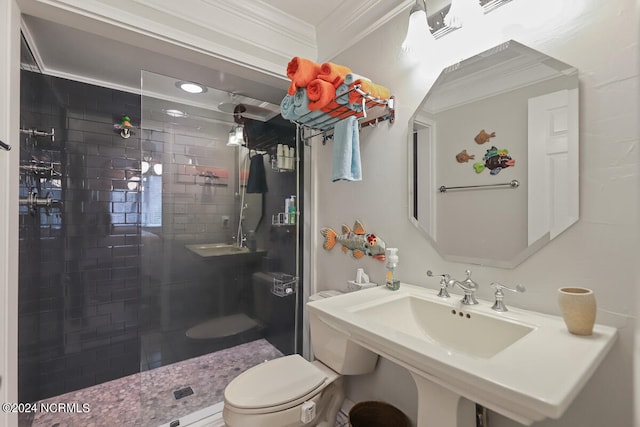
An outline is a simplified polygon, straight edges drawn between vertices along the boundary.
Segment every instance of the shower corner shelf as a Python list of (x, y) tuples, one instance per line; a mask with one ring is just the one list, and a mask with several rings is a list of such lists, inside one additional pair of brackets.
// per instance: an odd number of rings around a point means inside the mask
[(272, 215), (272, 220), (271, 225), (274, 226), (278, 227), (289, 226), (296, 226), (297, 222), (297, 216), (295, 222), (290, 222), (289, 223), (287, 214), (286, 214), (282, 212)]
[[(274, 154), (271, 158), (271, 167), (273, 171), (280, 172), (295, 172), (295, 164), (296, 158), (288, 156), (280, 156), (280, 163), (279, 160)], [(291, 167), (283, 167), (283, 165), (289, 164), (294, 165)]]
[(298, 278), (289, 274), (279, 273), (273, 279), (273, 285), (271, 291), (274, 295), (281, 297), (285, 297), (296, 293), (297, 289)]

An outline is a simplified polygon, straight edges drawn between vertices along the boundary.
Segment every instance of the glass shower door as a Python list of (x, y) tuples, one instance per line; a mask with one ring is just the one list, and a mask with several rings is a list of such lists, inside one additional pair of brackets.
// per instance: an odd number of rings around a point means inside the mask
[[(227, 100), (229, 94), (208, 87), (209, 108), (197, 97), (177, 101), (175, 79), (148, 72), (142, 72), (141, 169), (137, 180), (141, 193), (142, 324), (141, 359), (143, 417), (152, 426), (180, 419), (181, 425), (221, 410), (224, 388), (236, 376), (250, 367), (269, 359), (296, 352), (296, 337), (298, 293), (292, 292), (280, 296), (274, 293), (274, 284), (283, 277), (297, 277), (298, 226), (282, 228), (270, 224), (274, 209), (282, 210), (285, 195), (297, 194), (297, 174), (273, 170), (270, 165), (269, 146), (258, 150), (228, 145), (230, 133), (238, 128), (233, 115), (216, 108), (215, 95)], [(247, 182), (258, 161), (269, 189), (265, 192), (253, 193), (247, 192)], [(248, 120), (243, 122), (248, 135), (255, 126)]]

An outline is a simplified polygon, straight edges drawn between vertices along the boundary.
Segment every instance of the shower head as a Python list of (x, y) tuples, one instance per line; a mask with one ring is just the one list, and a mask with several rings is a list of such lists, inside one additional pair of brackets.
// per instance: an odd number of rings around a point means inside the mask
[(279, 113), (279, 106), (274, 105), (269, 103), (246, 97), (236, 93), (229, 93), (229, 100), (220, 102), (217, 107), (218, 111), (228, 114), (233, 114), (235, 122), (239, 110), (242, 110), (241, 113), (243, 117), (263, 121), (267, 121), (275, 116)]
[(269, 109), (265, 108), (255, 105), (240, 103), (228, 102), (220, 102), (217, 108), (222, 112), (236, 115), (236, 110), (240, 107), (245, 109), (241, 113), (247, 117), (251, 116), (255, 116), (260, 120), (264, 120), (264, 117), (268, 117), (274, 113)]

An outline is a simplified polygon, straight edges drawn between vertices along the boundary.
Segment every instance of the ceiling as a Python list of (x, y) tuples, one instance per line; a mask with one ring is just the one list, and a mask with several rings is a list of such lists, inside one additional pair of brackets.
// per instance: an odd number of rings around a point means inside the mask
[[(190, 0), (193, 10), (180, 9), (183, 3), (170, 0), (99, 0), (90, 3), (80, 0), (18, 0), (23, 14), (22, 31), (40, 70), (46, 74), (136, 93), (141, 91), (141, 69), (149, 72), (142, 83), (142, 91), (205, 108), (229, 101), (231, 96), (244, 96), (267, 108), (264, 119), (276, 114), (287, 87), (286, 64), (293, 56), (301, 56), (323, 62), (351, 45), (413, 4), (413, 0), (362, 0), (358, 2), (346, 2), (342, 0), (317, 0), (301, 2), (297, 0), (245, 0), (241, 2), (226, 2), (222, 0)], [(181, 99), (183, 94), (174, 85), (176, 79), (194, 81), (213, 89), (202, 95)], [(120, 2), (127, 5), (118, 11), (118, 20), (109, 19)], [(341, 28), (344, 35), (336, 39), (336, 28)], [(348, 35), (359, 28), (367, 29), (358, 31), (357, 37)], [(153, 79), (151, 73), (161, 75)]]

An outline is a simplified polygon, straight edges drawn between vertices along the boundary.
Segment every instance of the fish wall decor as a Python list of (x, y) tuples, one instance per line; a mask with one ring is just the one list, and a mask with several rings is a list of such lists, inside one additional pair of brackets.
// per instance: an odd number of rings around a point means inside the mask
[(465, 163), (471, 160), (475, 159), (475, 155), (472, 155), (468, 154), (466, 149), (463, 149), (462, 151), (455, 156), (458, 163)]
[(474, 141), (478, 144), (483, 144), (487, 142), (492, 138), (496, 136), (496, 132), (488, 133), (483, 129), (475, 136)]
[(473, 164), (474, 169), (478, 174), (484, 171), (485, 168), (489, 169), (491, 175), (496, 175), (503, 169), (515, 165), (515, 161), (508, 153), (508, 149), (498, 149), (494, 146), (492, 146), (483, 157), (484, 163), (478, 162)]
[(324, 239), (323, 248), (328, 251), (334, 248), (338, 244), (342, 245), (342, 251), (347, 254), (350, 250), (354, 258), (359, 259), (366, 255), (374, 258), (380, 261), (385, 261), (386, 258), (385, 253), (386, 246), (384, 241), (372, 233), (366, 233), (364, 225), (357, 219), (352, 230), (346, 225), (342, 225), (342, 233), (339, 234), (331, 228), (322, 228), (320, 231)]

